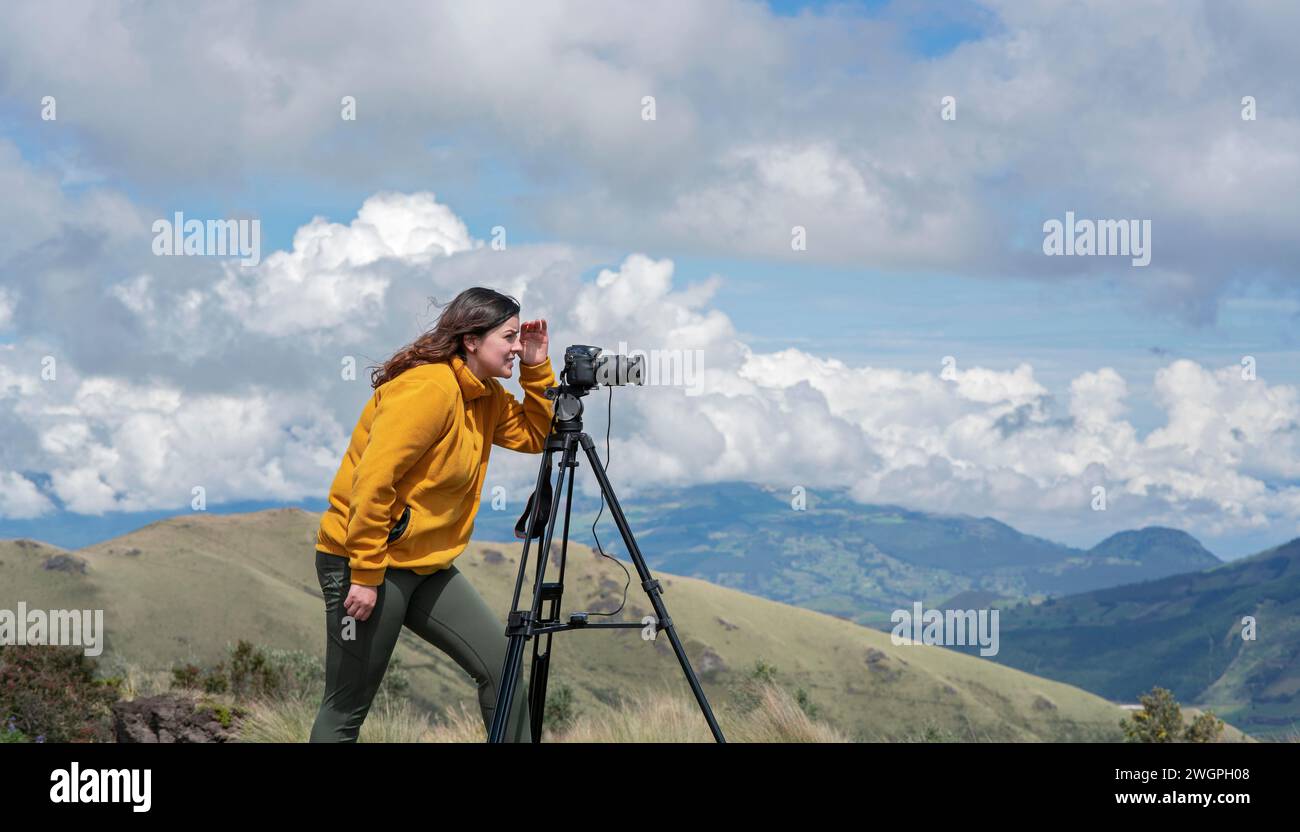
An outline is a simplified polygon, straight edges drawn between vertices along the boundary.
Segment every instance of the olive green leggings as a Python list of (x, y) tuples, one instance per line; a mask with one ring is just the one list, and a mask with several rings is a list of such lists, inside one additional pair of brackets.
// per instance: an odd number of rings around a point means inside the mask
[[(477, 684), (479, 704), (485, 727), (489, 729), (496, 704), (507, 645), (504, 623), (488, 606), (469, 581), (454, 565), (424, 576), (403, 568), (388, 567), (378, 591), (375, 607), (366, 621), (352, 620), (352, 633), (344, 632), (346, 612), (343, 607), (351, 582), (347, 558), (316, 550), (316, 568), (325, 604), (326, 633), (325, 694), (310, 735), (310, 742), (355, 741), (384, 675), (403, 624), (451, 657)], [(527, 691), (521, 675), (512, 702), (507, 742), (531, 742)]]

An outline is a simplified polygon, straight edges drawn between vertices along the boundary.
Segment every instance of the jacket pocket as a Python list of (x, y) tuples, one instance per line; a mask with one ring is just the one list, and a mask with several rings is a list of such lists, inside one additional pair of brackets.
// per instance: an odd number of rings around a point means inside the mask
[(410, 506), (407, 505), (399, 519), (390, 531), (386, 540), (390, 544), (397, 542), (408, 531), (411, 512)]

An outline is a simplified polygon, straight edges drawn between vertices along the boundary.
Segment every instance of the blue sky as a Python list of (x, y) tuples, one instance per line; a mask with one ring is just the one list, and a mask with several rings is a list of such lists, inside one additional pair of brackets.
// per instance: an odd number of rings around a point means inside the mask
[[(546, 308), (566, 341), (653, 339), (679, 321), (696, 322), (680, 344), (702, 349), (717, 369), (763, 383), (746, 394), (700, 401), (692, 424), (733, 425), (750, 401), (755, 413), (787, 412), (805, 375), (819, 414), (844, 428), (841, 452), (851, 472), (805, 462), (799, 480), (853, 487), (919, 509), (986, 514), (1077, 546), (1144, 524), (1180, 525), (1221, 554), (1238, 555), (1296, 536), (1300, 461), (1287, 431), (1299, 385), (1294, 264), (1296, 94), (1277, 80), (1294, 76), (1273, 14), (1246, 14), (1227, 25), (1212, 3), (1162, 21), (1104, 4), (1041, 10), (1011, 3), (740, 3), (649, 12), (613, 3), (577, 32), (538, 14), (527, 26), (491, 28), (497, 47), (475, 53), (477, 21), (394, 7), (374, 27), (391, 30), (393, 77), (353, 50), (343, 15), (322, 14), (296, 36), (287, 12), (259, 9), (256, 32), (204, 34), (177, 9), (153, 18), (77, 6), (63, 36), (35, 5), (17, 15), (0, 63), (0, 175), (15, 187), (4, 197), (0, 343), (14, 348), (9, 376), (32, 372), (24, 356), (55, 350), (78, 382), (121, 377), (143, 414), (68, 415), (84, 401), (84, 387), (0, 401), (15, 446), (0, 461), (14, 497), (0, 500), (0, 534), (79, 545), (186, 509), (177, 494), (154, 490), (146, 473), (151, 452), (177, 465), (213, 466), (182, 447), (142, 450), (129, 442), (125, 464), (106, 461), (158, 414), (147, 391), (169, 383), (186, 394), (225, 393), (260, 414), (259, 384), (281, 385), (307, 412), (268, 429), (246, 463), (266, 476), (212, 473), (222, 495), (209, 510), (238, 511), (272, 504), (316, 508), (366, 391), (344, 390), (301, 369), (360, 348), (369, 357), (411, 339), (400, 298), (445, 293), (474, 275), (527, 286), (525, 308)], [(381, 193), (432, 195), (479, 242), (507, 228), (512, 252), (506, 266), (481, 266), (470, 246), (444, 251), (446, 269), (418, 266), (426, 251), (384, 252), (392, 260), (347, 266), (316, 324), (272, 307), (293, 284), (280, 268), (266, 265), (316, 216), (352, 251), (368, 245), (353, 226), (364, 203)], [(138, 225), (183, 210), (187, 217), (257, 217), (265, 264), (236, 281), (214, 264), (160, 263), (142, 256)], [(1043, 221), (1074, 209), (1081, 217), (1152, 217), (1153, 268), (1042, 256)], [(569, 316), (582, 298), (598, 303), (597, 273), (648, 286), (634, 255), (672, 262), (671, 289), (611, 314), (607, 329), (583, 333)], [(1083, 463), (1105, 466), (1107, 481), (1142, 497), (1104, 520), (1062, 516), (1060, 488), (1090, 483)], [(987, 431), (1009, 408), (1028, 408), (1046, 433), (981, 447), (953, 425)], [(386, 286), (384, 317), (358, 324), (349, 290), (369, 279)], [(773, 480), (740, 443), (708, 476)], [(87, 52), (83, 66), (52, 58), (85, 26), (115, 34)], [(971, 374), (950, 395), (925, 385), (947, 355)], [(384, 207), (457, 236), (427, 200)], [(362, 118), (353, 126), (329, 121), (339, 92), (360, 93)], [(1260, 382), (1236, 404), (1231, 368), (1253, 355)], [(653, 89), (660, 113), (651, 139), (641, 118), (620, 121)], [(1237, 119), (1244, 90), (1267, 102), (1258, 125)], [(1108, 71), (1138, 79), (1121, 99), (1096, 82)], [(731, 332), (692, 342), (711, 315), (724, 315)], [(958, 97), (958, 121), (937, 120), (939, 92)], [(42, 94), (58, 94), (58, 122), (33, 115)], [(809, 251), (790, 253), (786, 228), (809, 227)], [(647, 476), (671, 483), (682, 465), (647, 463)], [(623, 436), (626, 454), (654, 457), (648, 439)], [(703, 305), (678, 293), (720, 279)], [(22, 45), (23, 34), (57, 39), (45, 54)], [(1121, 44), (1145, 31), (1153, 48), (1134, 52)], [(311, 254), (293, 253), (308, 275), (324, 267)], [(500, 463), (503, 482), (521, 473), (523, 459)], [(197, 319), (176, 311), (187, 297), (207, 312)], [(175, 30), (176, 42), (162, 47), (149, 32)], [(973, 484), (953, 489), (952, 471), (968, 472)]]
[(766, 5), (776, 16), (797, 17), (802, 14), (824, 15), (836, 11), (845, 14), (870, 18), (898, 20), (903, 36), (901, 44), (920, 57), (935, 58), (949, 53), (960, 44), (979, 40), (997, 27), (996, 17), (977, 3), (960, 0), (944, 3), (892, 3), (887, 0), (863, 0), (859, 2), (789, 2), (769, 0)]

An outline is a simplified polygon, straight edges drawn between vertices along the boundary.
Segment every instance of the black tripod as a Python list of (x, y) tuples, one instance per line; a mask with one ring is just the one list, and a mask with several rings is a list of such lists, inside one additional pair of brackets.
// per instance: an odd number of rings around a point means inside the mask
[[(716, 741), (726, 742), (663, 603), (659, 581), (653, 579), (636, 543), (589, 436), (582, 430), (580, 397), (586, 391), (564, 385), (546, 391), (555, 401), (555, 422), (545, 446), (535, 488), (525, 512), (527, 534), (517, 527), (517, 535), (525, 540), (506, 630), (509, 644), (501, 675), (502, 679), (488, 741), (503, 743), (527, 640), (535, 636), (528, 691), (533, 743), (541, 739), (552, 634), (571, 629), (617, 628), (643, 628), (640, 622), (588, 623), (588, 613), (572, 613), (567, 624), (559, 622), (572, 500), (573, 476), (568, 476), (558, 582), (545, 582), (545, 573), (559, 505), (549, 497), (552, 455), (561, 452), (556, 493), (566, 487), (566, 470), (577, 468), (576, 447), (581, 443), (654, 610), (656, 630), (666, 631), (678, 659)], [(531, 606), (526, 610), (518, 609), (531, 541), (540, 536)], [(543, 528), (537, 522), (548, 507), (549, 515)], [(544, 618), (540, 612), (543, 601), (550, 603)], [(545, 652), (541, 652), (541, 637), (545, 635)]]

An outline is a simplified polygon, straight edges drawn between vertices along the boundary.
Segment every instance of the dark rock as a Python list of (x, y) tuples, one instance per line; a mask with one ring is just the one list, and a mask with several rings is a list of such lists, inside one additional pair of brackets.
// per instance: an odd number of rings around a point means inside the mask
[(238, 708), (231, 709), (228, 726), (224, 726), (214, 706), (195, 701), (187, 696), (174, 692), (116, 702), (112, 706), (115, 739), (122, 743), (165, 743), (230, 742), (238, 739), (238, 727), (244, 713)]
[(718, 673), (726, 671), (728, 668), (721, 656), (708, 645), (703, 645), (697, 660), (693, 661), (692, 665), (699, 675), (706, 677)]
[(55, 555), (46, 559), (43, 563), (43, 569), (66, 572), (84, 574), (86, 573), (86, 561), (71, 555)]
[(884, 681), (891, 682), (901, 677), (902, 671), (891, 666), (889, 656), (881, 650), (874, 648), (867, 648), (865, 655), (865, 661), (870, 670), (877, 675)]
[[(709, 645), (694, 638), (687, 638), (683, 645), (693, 669), (701, 678), (710, 678), (729, 669), (722, 657)], [(671, 651), (670, 641), (665, 635), (655, 639), (657, 648), (666, 648)]]

